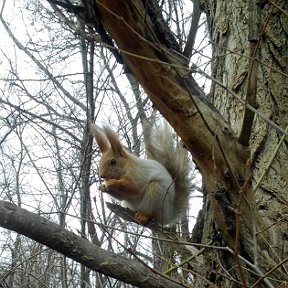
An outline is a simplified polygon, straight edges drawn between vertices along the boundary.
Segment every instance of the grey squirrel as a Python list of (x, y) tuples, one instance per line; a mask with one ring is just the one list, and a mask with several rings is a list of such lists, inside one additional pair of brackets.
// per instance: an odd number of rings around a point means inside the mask
[(188, 153), (184, 147), (180, 144), (175, 142), (170, 128), (165, 124), (158, 127), (155, 123), (151, 124), (147, 124), (144, 128), (144, 139), (146, 151), (148, 159), (139, 158), (129, 152), (121, 143), (117, 134), (109, 128), (106, 127), (102, 129), (94, 124), (90, 122), (90, 130), (95, 139), (101, 151), (102, 155), (99, 165), (99, 173), (104, 182), (100, 185), (99, 190), (106, 193), (119, 200), (122, 201), (121, 206), (127, 207), (136, 212), (135, 217), (139, 223), (145, 224), (150, 220), (156, 221), (160, 225), (174, 224), (187, 209), (191, 190), (191, 183), (189, 175), (189, 164)]

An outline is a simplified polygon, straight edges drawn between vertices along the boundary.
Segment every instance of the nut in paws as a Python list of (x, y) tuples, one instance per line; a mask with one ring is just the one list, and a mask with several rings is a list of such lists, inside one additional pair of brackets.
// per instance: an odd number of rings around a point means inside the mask
[(108, 187), (106, 183), (107, 182), (104, 182), (100, 184), (99, 189), (99, 190), (103, 192), (107, 192), (108, 191)]

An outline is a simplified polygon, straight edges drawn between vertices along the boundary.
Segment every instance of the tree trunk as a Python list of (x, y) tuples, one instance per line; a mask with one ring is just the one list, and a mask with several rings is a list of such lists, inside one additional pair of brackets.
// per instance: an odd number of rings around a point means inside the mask
[[(255, 107), (261, 113), (287, 131), (288, 118), (287, 93), (288, 58), (287, 21), (287, 16), (272, 5), (257, 6), (254, 2), (249, 8), (249, 1), (228, 1), (208, 0), (206, 9), (213, 46), (213, 65), (212, 75), (229, 89), (224, 88), (214, 83), (212, 97), (213, 103), (229, 123), (237, 136), (249, 132), (243, 121), (246, 110), (227, 90), (231, 90), (243, 99), (247, 99), (251, 85), (255, 85)], [(288, 254), (288, 232), (287, 220), (288, 161), (287, 136), (277, 152), (276, 148), (283, 134), (278, 131), (261, 118), (256, 116), (253, 123), (251, 137), (249, 143), (251, 154), (253, 189), (255, 196), (255, 212), (250, 214), (253, 230), (253, 253), (245, 256), (264, 273), (282, 261)], [(211, 216), (210, 201), (208, 196), (205, 207), (206, 213), (202, 238), (203, 243), (210, 238), (214, 220)], [(281, 267), (273, 276), (279, 280), (287, 278), (287, 265)], [(277, 1), (278, 5), (287, 11), (288, 5), (287, 1)], [(207, 274), (216, 266), (212, 259), (208, 264)], [(222, 278), (223, 282), (222, 287), (230, 287), (226, 278)], [(221, 263), (225, 263), (228, 270), (226, 256), (222, 254)], [(253, 68), (250, 67), (252, 61), (257, 75), (253, 78)], [(253, 29), (259, 26), (259, 31), (253, 34)], [(268, 173), (261, 180), (261, 175), (266, 172)], [(269, 167), (270, 159), (274, 160)], [(257, 61), (253, 61), (253, 57), (257, 58)], [(246, 243), (249, 239), (243, 239)]]

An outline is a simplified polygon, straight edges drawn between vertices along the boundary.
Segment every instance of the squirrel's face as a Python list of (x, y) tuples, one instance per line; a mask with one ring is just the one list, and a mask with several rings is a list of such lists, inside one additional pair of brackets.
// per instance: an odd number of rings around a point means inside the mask
[(126, 159), (125, 155), (121, 155), (121, 153), (115, 155), (112, 150), (108, 151), (102, 155), (99, 165), (99, 171), (100, 177), (108, 180), (109, 179), (118, 179), (122, 178), (125, 173), (125, 169)]
[(107, 127), (103, 130), (94, 124), (91, 123), (90, 126), (91, 131), (96, 140), (101, 152), (102, 152), (102, 156), (99, 165), (99, 171), (100, 177), (107, 180), (112, 179), (118, 179), (122, 178), (125, 173), (125, 168), (127, 168), (126, 164), (129, 159), (129, 153), (125, 149), (121, 143), (117, 134)]

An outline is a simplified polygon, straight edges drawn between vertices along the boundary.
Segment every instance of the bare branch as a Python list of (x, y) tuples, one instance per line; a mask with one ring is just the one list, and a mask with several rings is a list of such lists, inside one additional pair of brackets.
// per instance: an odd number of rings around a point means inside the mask
[(184, 56), (185, 56), (189, 59), (191, 57), (195, 41), (196, 36), (198, 29), (198, 25), (200, 17), (199, 0), (193, 0), (193, 9), (191, 25), (188, 37), (184, 51)]
[(73, 97), (61, 84), (44, 65), (37, 59), (35, 57), (30, 51), (22, 45), (14, 35), (5, 21), (1, 15), (0, 16), (0, 20), (2, 23), (5, 29), (11, 38), (20, 50), (24, 51), (29, 58), (43, 71), (61, 92), (69, 99), (83, 110), (85, 111), (86, 110), (86, 106), (82, 103)]
[(115, 278), (127, 283), (140, 287), (164, 287), (169, 288), (186, 287), (183, 285), (175, 283), (175, 279), (170, 281), (166, 276), (161, 276), (152, 272), (149, 268), (137, 261), (125, 258), (121, 256), (103, 249), (80, 237), (58, 225), (46, 219), (8, 202), (0, 201), (0, 226), (9, 229), (26, 236), (59, 252), (93, 270)]
[[(250, 52), (249, 65), (248, 82), (246, 94), (246, 102), (254, 108), (255, 108), (256, 104), (257, 83), (258, 67), (258, 62), (254, 59), (258, 58), (260, 42), (259, 43), (258, 14), (258, 9), (256, 1), (250, 1), (249, 4), (249, 30)], [(252, 130), (252, 127), (254, 119), (254, 112), (246, 108), (243, 120), (243, 124), (239, 138), (239, 142), (243, 145), (248, 146)]]

